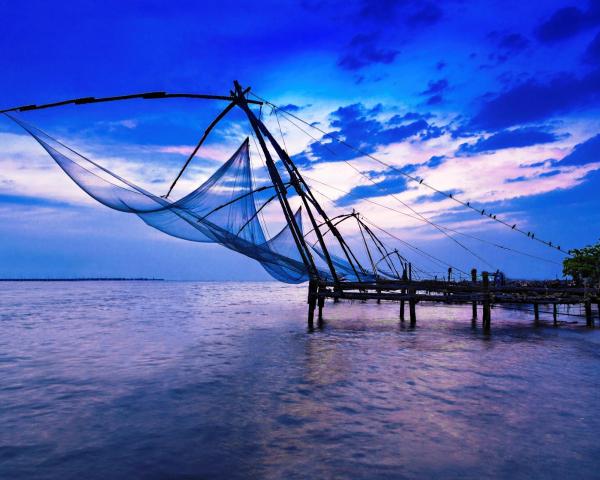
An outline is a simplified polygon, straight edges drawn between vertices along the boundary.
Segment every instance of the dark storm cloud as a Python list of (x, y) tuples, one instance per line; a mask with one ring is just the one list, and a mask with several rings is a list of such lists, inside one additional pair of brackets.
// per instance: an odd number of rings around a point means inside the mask
[(505, 128), (510, 126), (544, 120), (560, 113), (566, 113), (582, 107), (592, 105), (600, 99), (600, 70), (595, 70), (579, 77), (569, 73), (564, 73), (545, 81), (533, 78), (495, 95), (490, 100), (485, 100), (471, 122), (470, 128), (492, 131)]
[(437, 81), (430, 81), (427, 89), (422, 92), (421, 91), (421, 95), (425, 95), (425, 96), (442, 93), (448, 88), (448, 79), (441, 79)]
[(590, 138), (586, 141), (576, 145), (571, 153), (563, 158), (559, 163), (560, 166), (576, 166), (587, 165), (585, 164), (600, 162), (600, 134)]
[(285, 111), (293, 113), (300, 111), (303, 107), (293, 104), (289, 104), (278, 107)]
[[(375, 152), (378, 147), (400, 142), (413, 137), (425, 140), (438, 137), (444, 133), (444, 129), (428, 122), (425, 118), (430, 118), (430, 114), (418, 114), (411, 112), (404, 115), (396, 115), (386, 121), (381, 121), (376, 118), (382, 110), (382, 105), (377, 105), (369, 109), (360, 103), (340, 107), (329, 115), (330, 120), (329, 126), (336, 137), (344, 140), (368, 154)], [(314, 142), (309, 145), (306, 151), (295, 156), (294, 160), (304, 165), (320, 161), (330, 162), (348, 160), (361, 156), (361, 154), (341, 144), (328, 135), (323, 135), (319, 142)]]
[(389, 171), (384, 174), (384, 179), (372, 184), (362, 185), (354, 187), (346, 194), (336, 200), (336, 204), (341, 207), (356, 203), (359, 199), (389, 195), (398, 194), (407, 189), (407, 182), (406, 177), (402, 176), (399, 172), (393, 171)]
[(407, 121), (412, 121), (421, 119), (426, 120), (430, 119), (433, 115), (429, 113), (408, 112), (403, 115), (394, 115), (388, 122), (389, 125), (394, 125), (403, 123)]
[(399, 53), (397, 50), (385, 48), (377, 46), (377, 35), (373, 34), (369, 35), (359, 34), (352, 39), (345, 52), (338, 60), (338, 66), (345, 70), (356, 71), (373, 64), (391, 64)]
[(436, 105), (442, 103), (443, 99), (443, 95), (448, 88), (449, 83), (447, 79), (442, 79), (435, 81), (430, 81), (427, 89), (421, 92), (420, 95), (428, 97), (426, 104), (431, 106), (432, 105)]
[[(374, 182), (366, 185), (361, 185), (354, 187), (346, 194), (336, 200), (336, 204), (341, 207), (350, 205), (362, 199), (380, 196), (399, 194), (408, 189), (408, 178), (403, 174), (412, 174), (416, 169), (418, 165), (407, 165), (402, 168), (402, 174), (398, 169), (389, 168), (383, 171), (378, 171), (365, 172)], [(437, 159), (442, 157), (432, 157), (432, 159)]]
[[(563, 167), (580, 167), (592, 163), (600, 163), (600, 134), (599, 134), (575, 146), (571, 152), (560, 160), (552, 159), (527, 165), (521, 165), (521, 169), (530, 169), (544, 166)], [(536, 175), (530, 176), (523, 175), (512, 178), (506, 179), (504, 183), (512, 183), (526, 181), (536, 178), (542, 178), (554, 176), (562, 172), (559, 168), (555, 168)]]
[(570, 6), (564, 7), (556, 11), (553, 15), (538, 26), (535, 30), (535, 34), (539, 41), (550, 44), (572, 37), (588, 29), (600, 24), (600, 2), (597, 0), (590, 1), (587, 9), (583, 9), (575, 6)]
[[(397, 39), (398, 26), (405, 26), (404, 30), (412, 34), (420, 29), (425, 29), (437, 23), (443, 17), (443, 12), (439, 6), (433, 2), (418, 0), (363, 0), (353, 14), (349, 15), (350, 23), (359, 24), (361, 31), (370, 29), (379, 33), (360, 33), (354, 36), (339, 57), (337, 63), (340, 68), (351, 71), (357, 71), (369, 66), (379, 64), (390, 64), (396, 59), (401, 41)], [(337, 16), (349, 11), (342, 6), (331, 2), (330, 7), (335, 10)], [(358, 77), (357, 83), (361, 83), (365, 77)]]
[(486, 138), (481, 138), (476, 142), (471, 144), (463, 143), (457, 151), (457, 155), (468, 155), (485, 152), (490, 152), (508, 148), (516, 148), (548, 143), (554, 142), (560, 138), (556, 135), (543, 129), (532, 127), (525, 127), (516, 129), (500, 131)]

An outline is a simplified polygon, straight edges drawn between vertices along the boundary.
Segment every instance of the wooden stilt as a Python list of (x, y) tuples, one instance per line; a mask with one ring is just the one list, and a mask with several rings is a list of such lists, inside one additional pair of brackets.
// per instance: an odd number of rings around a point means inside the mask
[(591, 303), (590, 301), (586, 301), (584, 305), (585, 308), (586, 326), (591, 327), (593, 326), (593, 320)]
[(483, 328), (487, 333), (491, 328), (491, 310), (490, 306), (489, 283), (489, 276), (488, 272), (482, 272), (483, 286), (484, 291), (483, 310)]
[[(405, 300), (401, 300), (400, 303), (400, 321), (404, 323), (405, 317)], [(403, 265), (402, 280), (405, 282), (409, 281), (408, 280), (408, 276), (407, 267), (404, 263)], [(401, 290), (401, 294), (405, 294), (408, 292), (407, 289), (402, 288)]]
[[(473, 300), (472, 305), (472, 321), (473, 325), (476, 325), (477, 317), (478, 317), (477, 306), (477, 302)], [(477, 269), (473, 268), (471, 271), (471, 280), (474, 285), (477, 281)]]
[(410, 322), (410, 326), (413, 327), (416, 325), (416, 306), (415, 291), (412, 287), (410, 290), (409, 309)]
[(314, 317), (315, 309), (317, 301), (317, 292), (318, 290), (317, 281), (311, 279), (309, 282), (308, 303), (309, 307), (308, 312), (308, 325), (309, 329), (314, 329)]
[(313, 329), (314, 327), (314, 320), (315, 302), (313, 301), (309, 301), (308, 320), (308, 325), (309, 329)]
[(536, 326), (539, 325), (539, 305), (538, 303), (534, 303), (533, 305), (534, 309), (534, 322)]
[(323, 309), (325, 301), (325, 297), (319, 297), (317, 302), (318, 304), (318, 325), (322, 327), (323, 321)]
[(557, 304), (555, 303), (553, 303), (553, 325), (556, 326), (558, 325), (557, 320), (558, 313), (557, 310)]

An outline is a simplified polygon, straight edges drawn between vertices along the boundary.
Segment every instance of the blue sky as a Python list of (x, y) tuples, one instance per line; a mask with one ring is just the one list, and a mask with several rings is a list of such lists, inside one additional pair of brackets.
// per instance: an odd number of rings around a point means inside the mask
[[(323, 206), (334, 214), (355, 208), (389, 232), (461, 268), (501, 268), (513, 276), (559, 276), (561, 255), (405, 180), (399, 168), (566, 248), (595, 242), (599, 238), (600, 114), (600, 1), (462, 1), (432, 2), (419, 0), (262, 2), (110, 2), (0, 2), (2, 6), (0, 104), (9, 106), (73, 98), (150, 91), (228, 93), (235, 78), (262, 95), (394, 166), (391, 170), (326, 138), (319, 144), (282, 119), (287, 148), (323, 195)], [(258, 264), (217, 246), (190, 243), (160, 235), (134, 217), (108, 210), (91, 202), (29, 138), (6, 118), (0, 120), (0, 277), (110, 276), (153, 276), (177, 279), (268, 279)], [(159, 100), (64, 108), (19, 114), (23, 118), (155, 192), (163, 194), (194, 143), (221, 105), (183, 100)], [(230, 156), (249, 131), (240, 113), (227, 117), (178, 187), (178, 194), (189, 192)], [(486, 264), (429, 226), (392, 210), (411, 213), (404, 204), (442, 225), (543, 258), (541, 262), (464, 236), (456, 237), (486, 260)], [(274, 117), (265, 109), (266, 122), (278, 133)], [(389, 245), (403, 247), (394, 238), (382, 236)], [(344, 160), (371, 178), (360, 177)], [(368, 199), (391, 208), (376, 207)]]

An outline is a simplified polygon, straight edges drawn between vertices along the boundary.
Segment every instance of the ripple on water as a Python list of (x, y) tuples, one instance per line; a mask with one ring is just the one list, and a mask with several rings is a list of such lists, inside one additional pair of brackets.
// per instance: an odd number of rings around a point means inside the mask
[(305, 288), (278, 284), (158, 282), (46, 282), (37, 284), (4, 282), (0, 291), (0, 426), (0, 478), (118, 478), (501, 478), (596, 478), (600, 465), (599, 419), (595, 412), (600, 384), (600, 332), (573, 324), (555, 328), (535, 328), (528, 313), (494, 309), (492, 336), (470, 327), (470, 308), (438, 308), (419, 304), (416, 329), (398, 323), (398, 304), (352, 303), (326, 304), (323, 330), (307, 333)]

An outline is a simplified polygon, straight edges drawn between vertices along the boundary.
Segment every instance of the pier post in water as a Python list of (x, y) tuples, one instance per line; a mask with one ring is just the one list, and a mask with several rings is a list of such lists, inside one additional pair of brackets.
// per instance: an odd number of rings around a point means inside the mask
[(483, 286), (484, 291), (483, 310), (483, 327), (485, 331), (489, 331), (491, 327), (491, 309), (490, 305), (489, 282), (489, 276), (488, 272), (482, 272)]
[(553, 325), (556, 326), (557, 326), (557, 303), (553, 303)]
[(325, 301), (324, 297), (319, 296), (317, 301), (318, 305), (318, 325), (321, 326), (323, 325), (323, 309)]
[[(405, 301), (403, 298), (400, 302), (400, 321), (404, 323), (405, 317)], [(406, 266), (404, 266), (403, 268), (402, 277), (402, 281), (407, 283), (408, 277)], [(407, 293), (407, 289), (402, 288), (401, 291), (402, 295)]]
[(534, 322), (537, 327), (539, 324), (539, 305), (537, 302), (533, 304), (534, 310)]
[(408, 278), (411, 285), (408, 291), (410, 296), (409, 301), (410, 326), (413, 327), (416, 325), (416, 300), (415, 296), (416, 292), (415, 288), (412, 285), (412, 263), (409, 262), (408, 267)]
[(416, 305), (415, 292), (414, 288), (411, 288), (410, 291), (409, 308), (410, 322), (410, 326), (413, 327), (416, 325)]
[[(473, 301), (472, 304), (472, 323), (475, 324), (478, 316), (477, 311), (477, 301)], [(471, 271), (471, 280), (473, 284), (476, 284), (477, 280), (477, 269), (473, 268)]]
[(308, 303), (309, 307), (308, 312), (308, 326), (310, 329), (314, 328), (314, 315), (317, 299), (317, 281), (312, 278), (309, 282)]
[(591, 327), (594, 325), (593, 320), (591, 302), (589, 300), (585, 302), (584, 306), (585, 308), (586, 326)]

